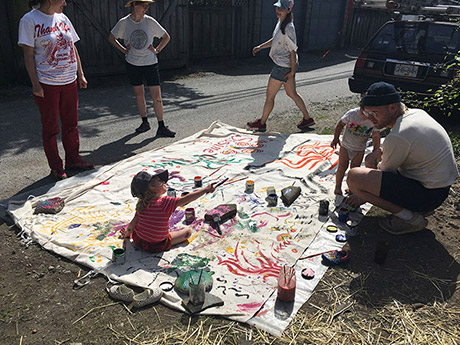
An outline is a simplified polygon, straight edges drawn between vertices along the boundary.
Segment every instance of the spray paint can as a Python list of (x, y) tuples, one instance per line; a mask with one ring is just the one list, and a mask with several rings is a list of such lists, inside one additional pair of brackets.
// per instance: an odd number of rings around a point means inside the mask
[(200, 176), (195, 176), (194, 179), (194, 183), (195, 187), (202, 187), (202, 177)]
[(115, 248), (112, 253), (112, 262), (116, 265), (121, 265), (125, 263), (126, 257), (126, 253), (125, 249), (121, 248)]

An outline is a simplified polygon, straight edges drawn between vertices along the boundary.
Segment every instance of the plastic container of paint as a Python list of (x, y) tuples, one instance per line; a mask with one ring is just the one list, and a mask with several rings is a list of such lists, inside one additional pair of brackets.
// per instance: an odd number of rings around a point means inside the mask
[(173, 188), (168, 188), (167, 192), (167, 196), (175, 198), (176, 196), (176, 190)]
[(295, 269), (287, 266), (283, 266), (279, 274), (278, 279), (277, 298), (284, 302), (290, 302), (294, 301), (295, 297), (296, 287), (296, 280)]
[(327, 200), (320, 200), (319, 209), (319, 215), (322, 216), (327, 216), (329, 212), (329, 201)]
[(276, 190), (275, 187), (271, 186), (269, 186), (268, 188), (267, 186), (266, 193), (267, 191), (267, 196), (274, 194), (276, 194)]

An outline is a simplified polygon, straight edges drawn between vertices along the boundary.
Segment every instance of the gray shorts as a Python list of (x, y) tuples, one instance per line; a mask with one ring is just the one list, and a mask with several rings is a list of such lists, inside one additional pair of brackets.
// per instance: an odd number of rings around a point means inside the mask
[[(284, 77), (291, 71), (291, 67), (282, 67), (278, 65), (274, 64), (274, 66), (270, 74), (270, 77), (281, 82), (287, 82), (287, 79)], [(296, 66), (296, 70), (297, 70), (299, 66), (297, 63)]]
[(361, 151), (350, 150), (348, 149), (344, 148), (347, 152), (348, 153), (348, 157), (350, 161), (354, 159), (358, 153), (363, 152)]

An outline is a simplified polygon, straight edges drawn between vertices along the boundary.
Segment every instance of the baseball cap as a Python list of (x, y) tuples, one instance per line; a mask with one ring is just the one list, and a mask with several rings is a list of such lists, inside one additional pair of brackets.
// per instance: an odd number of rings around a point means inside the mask
[(154, 172), (156, 173), (151, 174), (145, 171), (141, 171), (136, 174), (133, 179), (131, 183), (131, 192), (134, 197), (142, 197), (146, 191), (147, 187), (151, 181), (155, 176), (158, 176), (160, 180), (166, 183), (168, 180), (168, 170), (159, 169)]
[(278, 7), (283, 10), (291, 9), (291, 1), (293, 4), (293, 0), (279, 0), (273, 5), (276, 7)]
[(363, 97), (361, 101), (361, 107), (372, 106), (382, 106), (401, 102), (401, 98), (399, 93), (393, 85), (385, 82), (377, 82), (370, 85), (366, 93)]

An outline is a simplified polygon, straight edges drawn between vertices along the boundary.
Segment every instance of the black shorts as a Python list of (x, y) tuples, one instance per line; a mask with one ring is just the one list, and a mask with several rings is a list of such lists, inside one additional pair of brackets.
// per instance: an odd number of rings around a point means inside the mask
[(138, 86), (143, 85), (145, 80), (147, 86), (160, 86), (160, 77), (158, 67), (158, 63), (152, 65), (144, 66), (136, 66), (126, 62), (126, 68), (128, 77), (131, 85), (134, 86)]
[(380, 197), (385, 200), (389, 201), (401, 207), (417, 212), (424, 212), (433, 210), (440, 206), (448, 196), (450, 186), (441, 188), (431, 189), (426, 188), (419, 181), (402, 176), (400, 173), (390, 172), (383, 171), (381, 184)]

